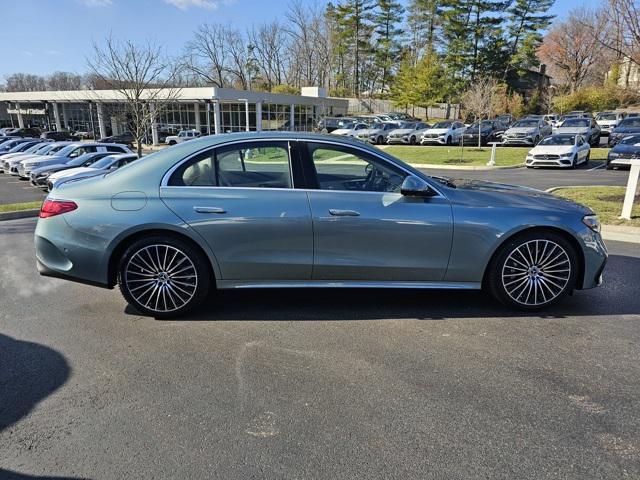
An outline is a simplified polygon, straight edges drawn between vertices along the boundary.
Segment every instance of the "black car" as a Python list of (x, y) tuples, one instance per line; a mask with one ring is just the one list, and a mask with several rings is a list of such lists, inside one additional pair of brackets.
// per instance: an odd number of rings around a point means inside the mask
[(610, 147), (614, 146), (625, 137), (632, 135), (640, 134), (640, 117), (627, 117), (622, 120), (610, 133), (608, 143)]
[(480, 134), (481, 145), (486, 145), (492, 142), (502, 142), (502, 134), (508, 129), (503, 123), (493, 120), (483, 120), (480, 125), (477, 122), (468, 127), (465, 131), (460, 140), (460, 144), (471, 145), (478, 145), (478, 135)]
[(606, 161), (606, 167), (608, 170), (616, 168), (630, 168), (628, 161), (631, 159), (640, 159), (640, 134), (631, 135), (623, 137), (609, 152)]
[(115, 143), (124, 144), (130, 146), (132, 146), (135, 141), (134, 135), (130, 132), (125, 132), (111, 136), (105, 137), (99, 140), (99, 142), (104, 143)]
[(41, 133), (40, 138), (52, 140), (57, 141), (67, 141), (75, 139), (70, 132), (62, 131), (46, 131)]
[(40, 129), (31, 127), (25, 128), (17, 128), (11, 131), (10, 134), (12, 136), (21, 137), (25, 138), (28, 137), (39, 137), (41, 133)]
[(344, 128), (346, 124), (350, 124), (354, 122), (354, 118), (340, 117), (329, 117), (321, 119), (318, 123), (317, 128), (318, 132), (326, 133), (330, 133), (335, 130), (339, 129)]

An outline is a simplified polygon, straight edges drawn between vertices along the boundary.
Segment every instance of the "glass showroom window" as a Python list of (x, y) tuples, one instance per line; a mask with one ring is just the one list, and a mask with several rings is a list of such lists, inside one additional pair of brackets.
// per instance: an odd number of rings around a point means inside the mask
[(290, 105), (274, 104), (265, 103), (263, 106), (262, 121), (263, 130), (288, 130), (288, 125), (290, 110)]

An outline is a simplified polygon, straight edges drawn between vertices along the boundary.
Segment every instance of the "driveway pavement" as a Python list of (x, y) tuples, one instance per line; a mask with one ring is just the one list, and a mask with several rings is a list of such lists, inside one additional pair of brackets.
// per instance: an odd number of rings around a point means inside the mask
[(0, 478), (31, 478), (17, 475), (102, 479), (142, 478), (243, 479), (479, 479), (619, 479), (640, 477), (640, 295), (640, 246), (611, 242), (611, 256), (602, 288), (578, 293), (556, 308), (541, 314), (524, 315), (494, 304), (481, 293), (430, 291), (307, 291), (229, 292), (212, 296), (205, 307), (184, 321), (160, 321), (140, 316), (126, 306), (117, 292), (37, 277), (31, 246), (34, 220), (4, 221), (0, 230), (0, 424)]

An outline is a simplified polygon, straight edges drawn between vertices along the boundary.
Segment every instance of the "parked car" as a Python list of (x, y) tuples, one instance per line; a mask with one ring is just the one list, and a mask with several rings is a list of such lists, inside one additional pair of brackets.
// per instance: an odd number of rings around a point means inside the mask
[(18, 168), (21, 162), (28, 159), (35, 158), (46, 155), (51, 151), (55, 144), (55, 142), (53, 142), (40, 139), (38, 143), (33, 143), (29, 148), (23, 148), (31, 142), (25, 142), (21, 144), (22, 148), (21, 150), (16, 152), (7, 154), (2, 157), (3, 169), (6, 173), (13, 175), (18, 175)]
[(113, 155), (109, 152), (91, 152), (79, 156), (69, 160), (65, 163), (59, 163), (36, 167), (32, 169), (29, 175), (30, 183), (35, 186), (47, 187), (47, 180), (51, 174), (61, 171), (79, 167), (87, 167), (108, 155)]
[(550, 167), (573, 168), (578, 165), (589, 161), (590, 155), (590, 145), (582, 135), (574, 134), (554, 134), (543, 139), (532, 149), (527, 154), (525, 164), (527, 168), (540, 167)]
[(620, 112), (601, 112), (596, 115), (595, 120), (601, 130), (601, 135), (609, 136), (611, 132), (625, 117), (624, 113)]
[(553, 125), (560, 117), (559, 115), (555, 114), (547, 114), (542, 117), (548, 124)]
[(594, 119), (590, 118), (577, 117), (575, 118), (568, 118), (556, 129), (554, 133), (559, 134), (577, 134), (583, 136), (589, 144), (593, 147), (599, 146), (601, 135), (600, 127), (597, 124)]
[(635, 134), (640, 134), (640, 117), (634, 117), (628, 116), (619, 122), (617, 127), (612, 130), (609, 136), (608, 145), (611, 147), (615, 146), (619, 141), (625, 137)]
[(398, 128), (400, 124), (397, 122), (382, 122), (378, 123), (373, 123), (366, 129), (359, 130), (354, 137), (360, 140), (376, 144), (382, 144), (386, 143), (387, 137), (390, 131)]
[(501, 123), (507, 127), (507, 128), (513, 124), (515, 120), (514, 116), (511, 114), (505, 114), (497, 116), (495, 120)]
[(126, 300), (139, 312), (161, 318), (179, 317), (203, 302), (211, 288), (328, 287), (367, 287), (485, 289), (488, 293), (513, 308), (536, 310), (556, 304), (572, 291), (599, 286), (607, 257), (597, 216), (588, 208), (531, 188), (429, 176), (379, 149), (347, 137), (284, 132), (254, 132), (211, 136), (158, 152), (105, 176), (61, 183), (43, 203), (34, 237), (39, 274), (111, 288), (117, 284)]
[[(25, 144), (26, 142), (30, 145), (22, 147), (25, 149), (29, 148), (35, 144), (38, 140), (31, 138), (24, 138), (18, 137), (0, 144), (0, 159), (9, 153), (15, 153), (10, 151), (19, 145)], [(23, 151), (19, 149), (15, 151)]]
[(349, 117), (326, 117), (319, 120), (317, 127), (317, 131), (324, 133), (331, 133), (335, 130), (342, 128), (354, 122), (354, 119)]
[[(20, 154), (37, 144), (41, 142), (41, 140), (31, 139), (24, 139), (24, 141), (16, 143), (11, 146), (12, 142), (7, 142), (0, 146), (0, 161), (2, 162), (3, 170), (4, 173), (11, 173), (12, 157), (16, 156), (13, 154)], [(7, 147), (7, 150), (1, 151), (3, 149), (1, 147)]]
[(21, 137), (7, 136), (0, 136), (0, 145), (11, 140), (14, 140)]
[(363, 130), (369, 128), (369, 125), (366, 123), (353, 121), (349, 123), (345, 123), (342, 128), (339, 128), (332, 131), (331, 134), (336, 135), (355, 136), (358, 131)]
[(503, 143), (505, 145), (535, 145), (543, 138), (551, 134), (552, 127), (542, 119), (530, 118), (525, 118), (515, 122), (512, 126), (505, 131), (502, 137)]
[(629, 160), (634, 159), (640, 159), (640, 134), (633, 134), (625, 137), (618, 141), (614, 147), (609, 152), (606, 161), (606, 167), (608, 170), (621, 168), (626, 169), (630, 168), (630, 164)]
[(387, 144), (406, 144), (415, 145), (421, 137), (423, 133), (431, 127), (429, 124), (422, 122), (402, 122), (399, 127), (390, 131), (387, 136)]
[(108, 144), (96, 142), (78, 142), (68, 144), (57, 152), (56, 155), (45, 158), (38, 158), (22, 161), (19, 168), (20, 176), (24, 178), (29, 178), (32, 169), (44, 166), (65, 163), (70, 160), (86, 153), (95, 152), (120, 153), (132, 153), (130, 149), (126, 146), (121, 144)]
[(390, 113), (385, 114), (393, 120), (398, 121), (413, 122), (417, 122), (421, 120), (406, 113), (402, 112), (388, 112)]
[(5, 134), (18, 137), (28, 138), (35, 137), (39, 137), (41, 133), (40, 129), (36, 128), (28, 127), (23, 128), (12, 128), (7, 130)]
[(125, 132), (114, 135), (105, 137), (97, 141), (104, 143), (114, 143), (123, 144), (132, 147), (135, 141), (136, 141), (135, 137), (132, 132)]
[(56, 141), (69, 141), (74, 139), (70, 132), (66, 131), (45, 131), (40, 134), (40, 138)]
[(169, 145), (173, 145), (199, 137), (201, 134), (201, 132), (194, 130), (181, 130), (178, 135), (170, 136), (165, 137), (165, 143)]
[(502, 142), (502, 137), (507, 128), (504, 124), (494, 120), (484, 120), (480, 123), (476, 122), (469, 126), (460, 140), (460, 144), (473, 145), (478, 145), (478, 136), (480, 136), (481, 145), (486, 145), (491, 142)]
[(86, 167), (79, 167), (66, 170), (51, 174), (47, 180), (47, 188), (49, 191), (66, 182), (75, 181), (91, 177), (103, 175), (116, 170), (137, 160), (139, 157), (135, 154), (127, 153), (129, 154), (114, 154), (106, 156)]
[(461, 122), (448, 120), (434, 124), (431, 128), (426, 130), (421, 137), (420, 144), (435, 144), (450, 145), (458, 142), (465, 131), (467, 127)]

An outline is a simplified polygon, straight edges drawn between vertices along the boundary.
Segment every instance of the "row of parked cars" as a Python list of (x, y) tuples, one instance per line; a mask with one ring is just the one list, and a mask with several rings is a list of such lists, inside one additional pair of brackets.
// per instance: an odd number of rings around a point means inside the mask
[(107, 173), (138, 159), (137, 155), (132, 152), (127, 145), (114, 143), (92, 142), (54, 141), (48, 139), (24, 137), (0, 136), (0, 172), (18, 177), (24, 180), (29, 180), (33, 186), (37, 186), (49, 191), (60, 183)]

